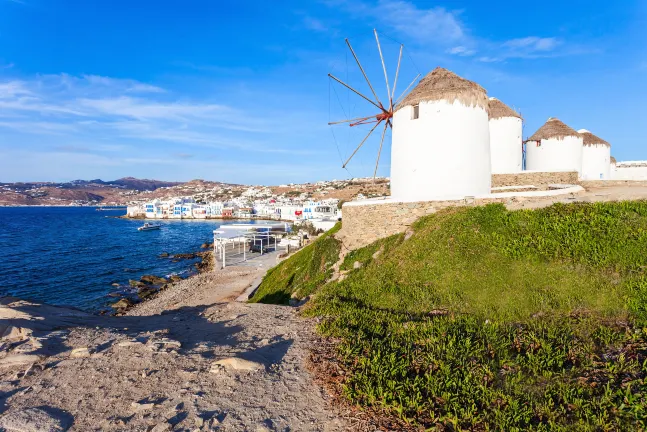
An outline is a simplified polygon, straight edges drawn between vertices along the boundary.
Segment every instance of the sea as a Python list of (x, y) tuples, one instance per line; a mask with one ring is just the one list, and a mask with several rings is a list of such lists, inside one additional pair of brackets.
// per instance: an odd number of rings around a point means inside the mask
[(159, 220), (162, 229), (151, 231), (137, 231), (144, 221), (117, 218), (125, 214), (125, 209), (114, 211), (97, 211), (92, 207), (0, 207), (0, 295), (8, 295), (56, 305), (71, 306), (94, 312), (105, 310), (117, 300), (116, 296), (127, 292), (129, 280), (137, 280), (143, 275), (150, 274), (167, 277), (174, 274), (189, 276), (194, 270), (194, 265), (198, 260), (175, 260), (170, 257), (161, 257), (165, 252), (171, 255), (199, 251), (202, 244), (212, 242), (214, 230), (222, 225), (241, 221), (196, 220)]

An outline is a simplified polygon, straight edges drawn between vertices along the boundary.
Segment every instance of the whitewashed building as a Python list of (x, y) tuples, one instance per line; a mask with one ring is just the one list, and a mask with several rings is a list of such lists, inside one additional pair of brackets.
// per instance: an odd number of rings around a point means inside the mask
[(489, 123), (491, 164), (492, 174), (498, 174), (517, 173), (522, 171), (523, 149), (523, 122), (521, 116), (511, 108), (496, 98), (489, 98)]
[(647, 180), (647, 161), (625, 161), (623, 162), (618, 162), (617, 161), (615, 171), (612, 177), (616, 180)]
[(407, 201), (426, 201), (444, 199), (455, 199), (490, 193), (491, 181), (490, 142), (487, 95), (485, 90), (477, 84), (462, 78), (450, 71), (442, 68), (437, 68), (419, 82), (396, 108), (393, 119), (391, 167), (391, 195), (394, 200)]
[(583, 139), (582, 172), (581, 178), (584, 180), (610, 180), (611, 165), (610, 144), (606, 141), (602, 139), (585, 129), (577, 130)]
[(337, 208), (335, 204), (328, 202), (320, 202), (308, 201), (303, 207), (302, 219), (308, 220), (315, 219), (336, 218)]
[(530, 137), (526, 142), (526, 170), (548, 172), (565, 171), (577, 171), (581, 177), (582, 169), (583, 138), (577, 131), (571, 128), (556, 118), (549, 118), (547, 122)]

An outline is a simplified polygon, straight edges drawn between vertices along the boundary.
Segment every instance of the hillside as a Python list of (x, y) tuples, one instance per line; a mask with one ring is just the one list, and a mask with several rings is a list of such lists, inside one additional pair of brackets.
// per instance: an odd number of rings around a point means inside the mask
[(341, 277), (327, 283), (335, 268), (324, 251), (334, 251), (333, 237), (324, 237), (287, 260), (268, 273), (252, 301), (272, 302), (317, 293), (304, 309), (306, 314), (320, 318), (319, 330), (333, 349), (315, 348), (315, 368), (344, 404), (364, 406), (374, 422), (388, 429), (434, 428), (440, 430), (645, 430), (647, 422), (647, 201), (559, 205), (539, 210), (508, 211), (501, 205), (448, 210), (420, 219), (408, 233), (387, 238), (347, 255), (341, 266)]
[(88, 180), (78, 180), (62, 183), (40, 182), (16, 183), (0, 183), (0, 206), (29, 205), (123, 205), (141, 204), (154, 199), (167, 199), (175, 197), (193, 197), (197, 202), (225, 201), (245, 195), (250, 198), (257, 197), (270, 199), (283, 197), (316, 200), (334, 198), (345, 201), (354, 199), (359, 196), (374, 197), (389, 195), (388, 179), (378, 178), (375, 182), (371, 179), (358, 179), (323, 181), (315, 183), (293, 184), (267, 187), (243, 185), (197, 179), (187, 182), (171, 182), (127, 177), (112, 181), (104, 181), (100, 179)]

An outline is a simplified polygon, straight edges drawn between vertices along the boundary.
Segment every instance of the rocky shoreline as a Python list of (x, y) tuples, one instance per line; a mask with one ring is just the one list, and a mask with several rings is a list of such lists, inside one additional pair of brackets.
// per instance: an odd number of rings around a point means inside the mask
[[(113, 315), (123, 315), (136, 305), (151, 299), (158, 295), (161, 292), (170, 288), (173, 284), (192, 277), (204, 272), (210, 271), (214, 268), (213, 243), (202, 243), (200, 251), (188, 253), (169, 254), (167, 251), (159, 255), (159, 259), (169, 259), (178, 262), (181, 260), (192, 260), (198, 258), (201, 260), (193, 264), (196, 273), (191, 274), (186, 278), (175, 274), (165, 277), (154, 275), (142, 275), (139, 280), (129, 280), (128, 286), (123, 286), (117, 283), (112, 285), (122, 289), (108, 295), (115, 297), (120, 297), (120, 299), (110, 305)], [(108, 314), (110, 310), (104, 309), (99, 314)]]
[[(204, 271), (184, 280), (162, 284), (156, 276), (146, 277), (142, 287), (165, 286), (119, 316), (101, 316), (70, 308), (50, 306), (8, 297), (0, 298), (0, 430), (15, 431), (247, 431), (338, 431), (346, 429), (346, 422), (331, 408), (328, 397), (313, 381), (305, 366), (313, 340), (312, 322), (299, 317), (293, 307), (242, 303), (234, 300), (256, 283), (276, 262), (276, 254), (268, 254), (241, 265), (214, 271)], [(205, 255), (202, 261), (213, 263), (213, 257)]]

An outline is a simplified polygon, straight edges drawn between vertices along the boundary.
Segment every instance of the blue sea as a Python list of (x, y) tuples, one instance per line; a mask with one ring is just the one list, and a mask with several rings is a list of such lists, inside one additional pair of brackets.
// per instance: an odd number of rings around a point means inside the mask
[[(212, 242), (213, 230), (225, 223), (236, 223), (211, 220), (157, 220), (162, 226), (160, 230), (139, 232), (136, 228), (144, 224), (142, 220), (119, 219), (115, 216), (125, 215), (125, 209), (117, 211), (98, 211), (90, 207), (0, 207), (0, 295), (10, 295), (58, 305), (67, 305), (93, 311), (101, 310), (117, 300), (114, 295), (128, 285), (129, 279), (137, 279), (146, 274), (168, 276), (172, 274), (189, 275), (196, 260), (182, 260), (175, 262), (170, 258), (159, 258), (163, 252), (171, 254), (199, 251), (202, 244)], [(114, 287), (114, 283), (121, 284), (122, 288)]]

